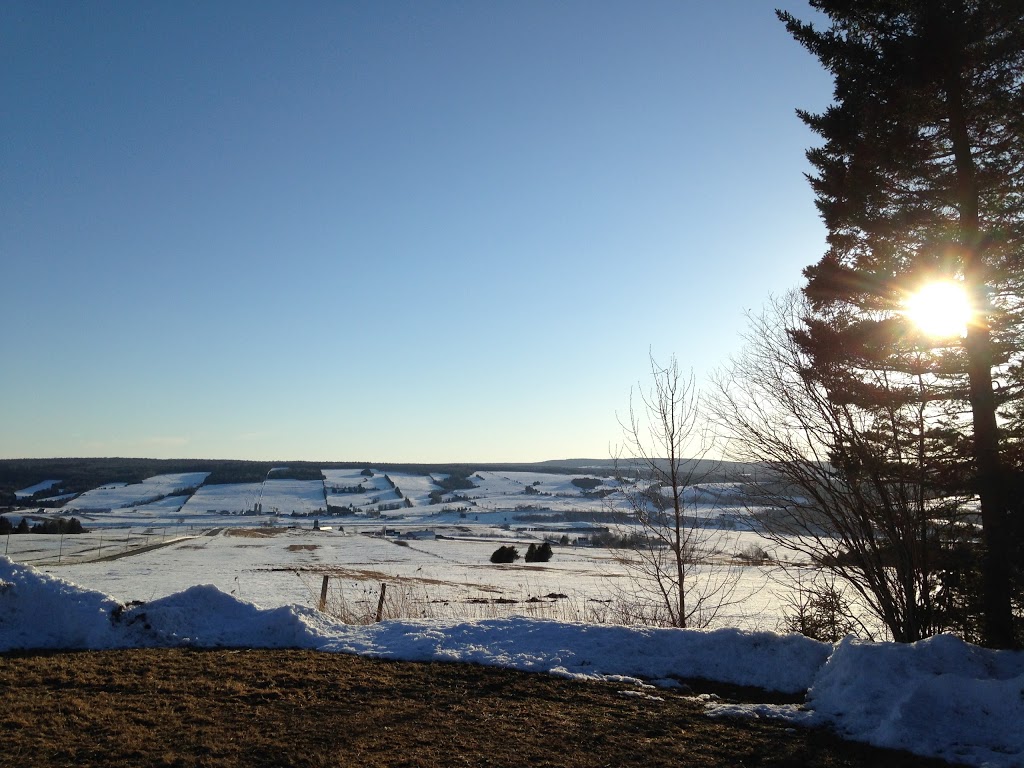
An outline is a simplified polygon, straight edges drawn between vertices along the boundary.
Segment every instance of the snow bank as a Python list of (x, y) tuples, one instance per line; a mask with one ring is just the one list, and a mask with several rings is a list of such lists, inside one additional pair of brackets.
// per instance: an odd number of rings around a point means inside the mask
[(292, 606), (264, 609), (237, 599), (209, 585), (192, 587), (182, 592), (131, 608), (122, 615), (121, 622), (128, 627), (142, 627), (145, 645), (159, 647), (188, 645), (196, 647), (317, 648), (323, 645), (324, 637), (345, 628), (317, 611), (301, 606)]
[(323, 645), (324, 650), (423, 661), (459, 661), (554, 673), (564, 676), (595, 679), (622, 675), (656, 680), (677, 677), (697, 677), (794, 693), (805, 691), (833, 648), (798, 635), (782, 636), (767, 632), (754, 633), (731, 629), (706, 632), (580, 624), (514, 617), (467, 622), (411, 621), (389, 621), (370, 626), (349, 628), (345, 635)]
[(980, 649), (952, 636), (938, 636), (912, 644), (864, 643), (849, 638), (839, 643), (809, 691), (806, 706), (814, 712), (814, 719), (832, 724), (841, 734), (879, 746), (918, 751), (920, 745), (931, 745), (927, 753), (952, 761), (994, 766), (1024, 765), (1024, 653)]
[(345, 625), (309, 608), (294, 606), (265, 609), (230, 596), (212, 586), (198, 586), (148, 603), (122, 608), (114, 599), (0, 557), (0, 652), (24, 648), (95, 649), (136, 646), (307, 648), (416, 661), (461, 661), (596, 679), (610, 675), (648, 678), (698, 677), (795, 693), (808, 689), (833, 647), (797, 635), (785, 636), (728, 629), (705, 632), (565, 623), (517, 617), (463, 622), (435, 620), (388, 621), (368, 626)]
[(1024, 766), (1024, 653), (983, 650), (946, 635), (908, 645), (845, 640), (834, 647), (798, 636), (727, 629), (708, 632), (577, 624), (514, 617), (469, 622), (389, 621), (369, 626), (346, 626), (308, 608), (296, 606), (263, 609), (208, 586), (199, 586), (147, 603), (123, 608), (112, 598), (0, 557), (0, 652), (22, 649), (94, 649), (162, 646), (304, 648), (407, 660), (475, 662), (584, 679), (642, 678), (666, 683), (672, 678), (697, 677), (787, 692), (807, 691), (806, 707), (759, 705), (711, 705), (711, 714), (782, 718), (805, 724), (828, 724), (848, 738), (990, 768)]
[(40, 573), (28, 567), (15, 565), (7, 557), (0, 557), (0, 651), (27, 649), (93, 649), (117, 647), (118, 634), (112, 626), (111, 616), (120, 606), (116, 600), (98, 591), (88, 590), (59, 578)]

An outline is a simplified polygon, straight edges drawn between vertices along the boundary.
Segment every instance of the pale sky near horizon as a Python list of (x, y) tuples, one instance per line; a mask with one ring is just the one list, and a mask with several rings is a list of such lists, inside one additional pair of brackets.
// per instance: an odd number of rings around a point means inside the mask
[(831, 80), (773, 16), (776, 5), (810, 19), (806, 2), (611, 2), (592, 0), (494, 2), (14, 2), (0, 4), (0, 281), (3, 291), (0, 457), (112, 456), (402, 462), (517, 461), (606, 456), (621, 439), (615, 416), (628, 410), (631, 389), (648, 377), (648, 353), (694, 371), (699, 383), (739, 348), (747, 311), (800, 284), (802, 268), (822, 256), (825, 235), (804, 176), (811, 135), (794, 114), (796, 107), (819, 111), (831, 100)]

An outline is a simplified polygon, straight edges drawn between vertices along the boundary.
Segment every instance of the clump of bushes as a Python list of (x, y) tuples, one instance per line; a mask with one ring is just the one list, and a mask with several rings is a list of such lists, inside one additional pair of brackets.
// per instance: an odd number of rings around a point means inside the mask
[[(530, 544), (524, 558), (526, 563), (547, 562), (554, 556), (550, 542), (544, 542), (539, 545), (534, 543)], [(521, 558), (516, 546), (504, 545), (493, 552), (490, 558), (491, 562), (497, 564), (510, 564)]]
[(749, 543), (736, 553), (736, 558), (751, 565), (764, 565), (770, 562), (770, 555), (764, 548), (759, 545), (753, 543)]
[(552, 548), (549, 542), (544, 541), (539, 547), (533, 543), (530, 544), (525, 556), (525, 562), (548, 562), (553, 555)]
[(497, 564), (507, 564), (512, 563), (520, 558), (520, 554), (515, 546), (507, 545), (503, 545), (493, 552), (490, 558), (491, 562)]

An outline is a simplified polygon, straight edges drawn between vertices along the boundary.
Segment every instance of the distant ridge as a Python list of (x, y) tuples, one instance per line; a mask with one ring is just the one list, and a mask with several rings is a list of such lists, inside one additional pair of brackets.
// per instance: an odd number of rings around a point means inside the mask
[[(384, 471), (401, 471), (416, 474), (443, 473), (468, 473), (476, 471), (539, 471), (557, 474), (588, 474), (611, 475), (616, 471), (631, 474), (642, 466), (634, 460), (592, 459), (584, 458), (547, 460), (538, 462), (480, 462), (396, 463), (376, 461), (256, 461), (229, 459), (162, 459), (119, 457), (94, 457), (90, 458), (50, 458), (0, 459), (0, 505), (4, 496), (47, 480), (58, 479), (67, 491), (84, 491), (102, 484), (114, 482), (134, 483), (159, 474), (202, 471), (211, 472), (206, 484), (261, 482), (273, 468), (284, 467), (311, 472), (321, 469), (345, 469), (370, 467)], [(740, 479), (749, 471), (750, 465), (706, 459), (696, 459), (685, 468), (703, 482), (717, 482)]]

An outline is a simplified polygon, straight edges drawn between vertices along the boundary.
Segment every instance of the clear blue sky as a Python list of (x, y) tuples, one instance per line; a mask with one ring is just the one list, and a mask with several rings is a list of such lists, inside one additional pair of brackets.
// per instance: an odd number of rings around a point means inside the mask
[[(400, 461), (516, 461), (607, 455), (633, 386), (646, 376), (648, 350), (663, 360), (674, 354), (701, 379), (738, 349), (747, 311), (801, 282), (800, 270), (824, 252), (824, 233), (803, 174), (812, 137), (793, 113), (797, 107), (821, 110), (831, 98), (830, 79), (774, 18), (773, 3), (519, 0), (515, 2), (12, 2), (0, 4), (0, 283), (3, 287), (0, 384), (0, 457), (123, 456)], [(808, 18), (803, 1), (778, 4)]]

